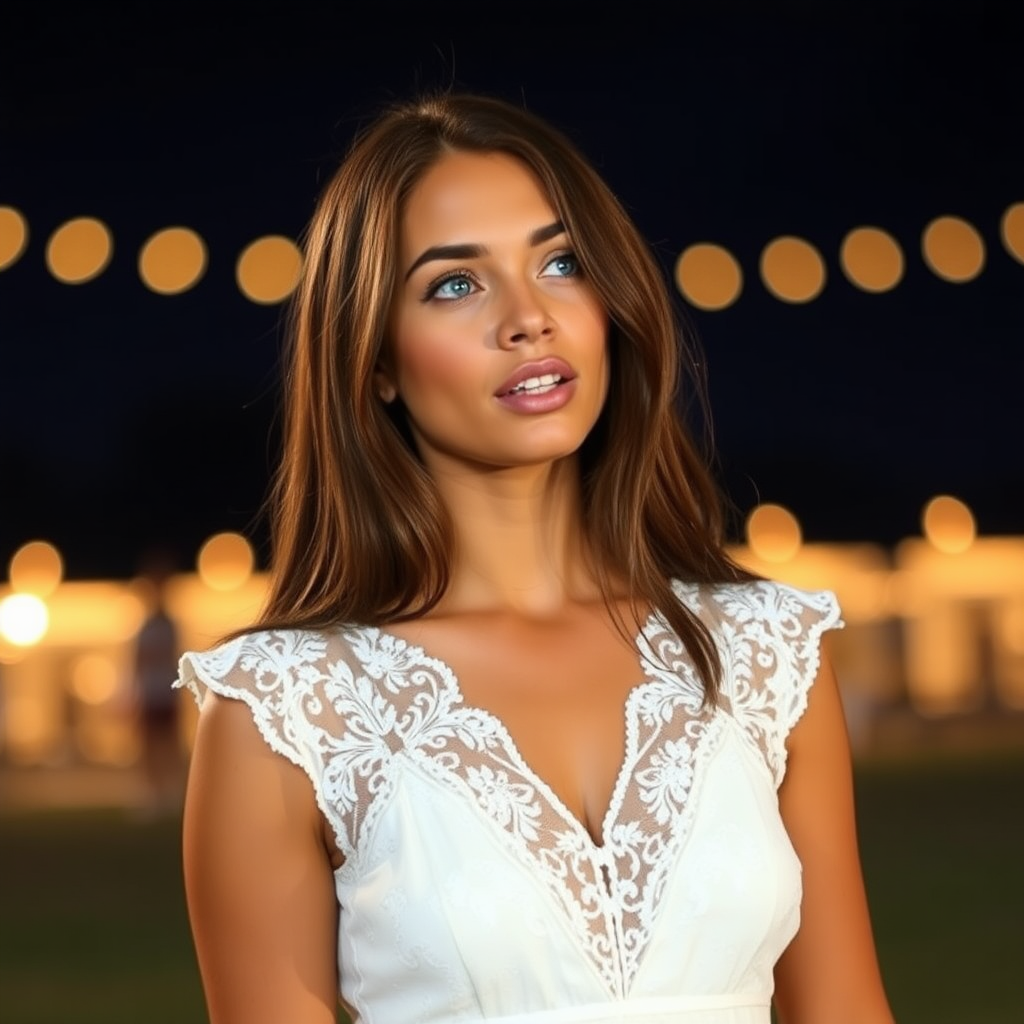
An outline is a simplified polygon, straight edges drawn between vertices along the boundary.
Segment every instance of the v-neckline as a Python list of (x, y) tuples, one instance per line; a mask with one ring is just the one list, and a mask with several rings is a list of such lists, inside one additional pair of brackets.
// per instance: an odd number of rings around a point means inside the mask
[(642, 646), (658, 628), (665, 628), (665, 621), (658, 609), (652, 608), (638, 631), (631, 639), (641, 677), (628, 687), (619, 709), (623, 724), (623, 746), (608, 805), (601, 818), (597, 839), (586, 825), (568, 806), (559, 794), (525, 757), (502, 716), (480, 705), (467, 701), (463, 694), (458, 674), (446, 660), (432, 655), (423, 644), (414, 643), (384, 627), (357, 627), (358, 634), (375, 633), (378, 637), (403, 645), (405, 654), (418, 663), (434, 670), (451, 696), (453, 702), (464, 714), (476, 714), (489, 722), (501, 736), (506, 751), (517, 765), (523, 777), (539, 790), (555, 813), (567, 823), (596, 858), (603, 861), (608, 855), (609, 833), (630, 777), (632, 756), (631, 747), (636, 741), (632, 718), (632, 706), (640, 693), (653, 682)]

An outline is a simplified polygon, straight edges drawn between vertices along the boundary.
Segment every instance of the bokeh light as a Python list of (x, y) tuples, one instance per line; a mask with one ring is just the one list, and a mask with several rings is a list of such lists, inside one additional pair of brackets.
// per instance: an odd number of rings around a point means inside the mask
[(49, 625), (49, 614), (45, 603), (34, 594), (22, 593), (13, 593), (0, 600), (0, 633), (6, 641), (16, 646), (27, 647), (38, 643), (46, 633)]
[(72, 667), (70, 679), (71, 693), (85, 704), (98, 705), (105, 703), (115, 696), (118, 690), (119, 679), (117, 665), (109, 656), (96, 653), (88, 653), (77, 658)]
[(12, 589), (18, 592), (30, 593), (42, 598), (50, 596), (59, 585), (63, 577), (63, 560), (57, 548), (50, 543), (42, 540), (34, 540), (21, 546), (12, 557), (9, 564), (8, 575)]
[(1000, 232), (1003, 243), (1008, 252), (1017, 260), (1024, 263), (1024, 201), (1010, 206), (1005, 212), (1001, 220)]
[(207, 249), (202, 239), (196, 232), (184, 227), (170, 227), (157, 232), (148, 239), (140, 250), (138, 266), (140, 277), (146, 286), (157, 293), (169, 295), (183, 292), (194, 286), (202, 276), (207, 266)]
[(105, 270), (110, 261), (113, 250), (112, 236), (107, 226), (95, 218), (81, 217), (66, 222), (51, 235), (46, 247), (46, 263), (54, 277), (66, 284), (81, 284), (93, 279)]
[(804, 303), (815, 299), (823, 290), (826, 279), (825, 264), (818, 250), (806, 240), (792, 236), (781, 236), (770, 242), (763, 250), (760, 262), (760, 273), (766, 288), (777, 298), (788, 303)]
[(743, 278), (739, 263), (727, 249), (711, 243), (696, 243), (686, 248), (677, 260), (675, 271), (676, 283), (683, 296), (695, 307), (711, 311), (723, 309), (735, 302), (742, 290)]
[(129, 588), (111, 598), (107, 603), (107, 628), (111, 640), (124, 642), (135, 638), (145, 619), (149, 607), (140, 595)]
[(26, 649), (13, 645), (0, 631), (0, 667), (7, 665), (12, 665), (16, 664), (24, 658), (26, 654)]
[(280, 236), (266, 236), (252, 242), (240, 255), (236, 268), (236, 277), (239, 288), (251, 301), (262, 304), (270, 304), (281, 302), (291, 294), (298, 282), (302, 264), (302, 255), (296, 244), (290, 239)]
[(931, 221), (924, 230), (922, 237), (922, 255), (929, 268), (940, 278), (953, 283), (964, 283), (977, 277), (983, 268), (985, 260), (984, 242), (978, 232), (968, 221), (952, 216), (942, 216)]
[(964, 502), (950, 495), (940, 495), (931, 499), (925, 506), (922, 516), (922, 526), (925, 537), (937, 550), (949, 554), (958, 554), (970, 548), (976, 538), (976, 527), (973, 513)]
[(27, 246), (28, 236), (28, 230), (26, 221), (20, 212), (12, 207), (6, 206), (0, 206), (0, 270), (6, 269), (18, 260)]
[(867, 292), (878, 293), (890, 290), (897, 285), (903, 276), (905, 267), (904, 255), (900, 246), (890, 234), (877, 227), (864, 226), (853, 229), (845, 236), (840, 249), (840, 266), (851, 283)]
[(245, 536), (232, 532), (223, 532), (210, 537), (201, 547), (197, 562), (198, 571), (201, 579), (210, 588), (219, 591), (235, 590), (245, 584), (252, 575), (254, 564), (254, 554), (251, 546)]
[(747, 543), (757, 557), (767, 562), (780, 563), (788, 561), (794, 557), (801, 547), (802, 535), (799, 523), (793, 513), (780, 504), (766, 503), (756, 507), (747, 518), (746, 527)]

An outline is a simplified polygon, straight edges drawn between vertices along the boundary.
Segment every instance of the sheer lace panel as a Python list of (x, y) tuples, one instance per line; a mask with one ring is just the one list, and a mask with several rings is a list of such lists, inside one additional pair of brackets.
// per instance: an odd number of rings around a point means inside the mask
[(741, 725), (768, 765), (777, 787), (783, 780), (786, 762), (786, 738), (806, 708), (808, 695), (820, 665), (821, 633), (843, 626), (835, 596), (831, 591), (810, 592), (770, 581), (759, 581), (742, 585), (724, 585), (708, 588), (675, 584), (676, 595), (708, 625), (723, 659), (723, 704)]

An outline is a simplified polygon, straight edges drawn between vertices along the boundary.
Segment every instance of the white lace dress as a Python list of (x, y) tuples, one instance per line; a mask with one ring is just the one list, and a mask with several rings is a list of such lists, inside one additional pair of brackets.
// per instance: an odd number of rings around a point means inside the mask
[(636, 642), (643, 675), (625, 702), (626, 750), (599, 845), (522, 758), (499, 719), (463, 702), (453, 671), (421, 649), (374, 627), (258, 632), (182, 659), (180, 679), (201, 700), (206, 689), (246, 702), (266, 743), (305, 771), (346, 862), (334, 875), (340, 914), (338, 949), (341, 999), (359, 1024), (427, 1024), (483, 1020), (514, 1024), (668, 1024), (769, 1024), (774, 964), (798, 928), (802, 872), (779, 815), (776, 791), (785, 771), (787, 734), (802, 713), (818, 666), (821, 633), (841, 624), (834, 595), (757, 582), (711, 586), (676, 584), (677, 595), (710, 626), (723, 659), (724, 677), (718, 708), (701, 709), (701, 688), (680, 641), (658, 614), (650, 616)]

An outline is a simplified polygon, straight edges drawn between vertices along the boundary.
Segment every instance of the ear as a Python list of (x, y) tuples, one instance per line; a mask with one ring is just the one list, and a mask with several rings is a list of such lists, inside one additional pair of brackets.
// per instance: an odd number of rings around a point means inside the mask
[(385, 404), (389, 404), (393, 402), (397, 396), (397, 388), (389, 372), (379, 363), (373, 375), (375, 389), (379, 397)]

